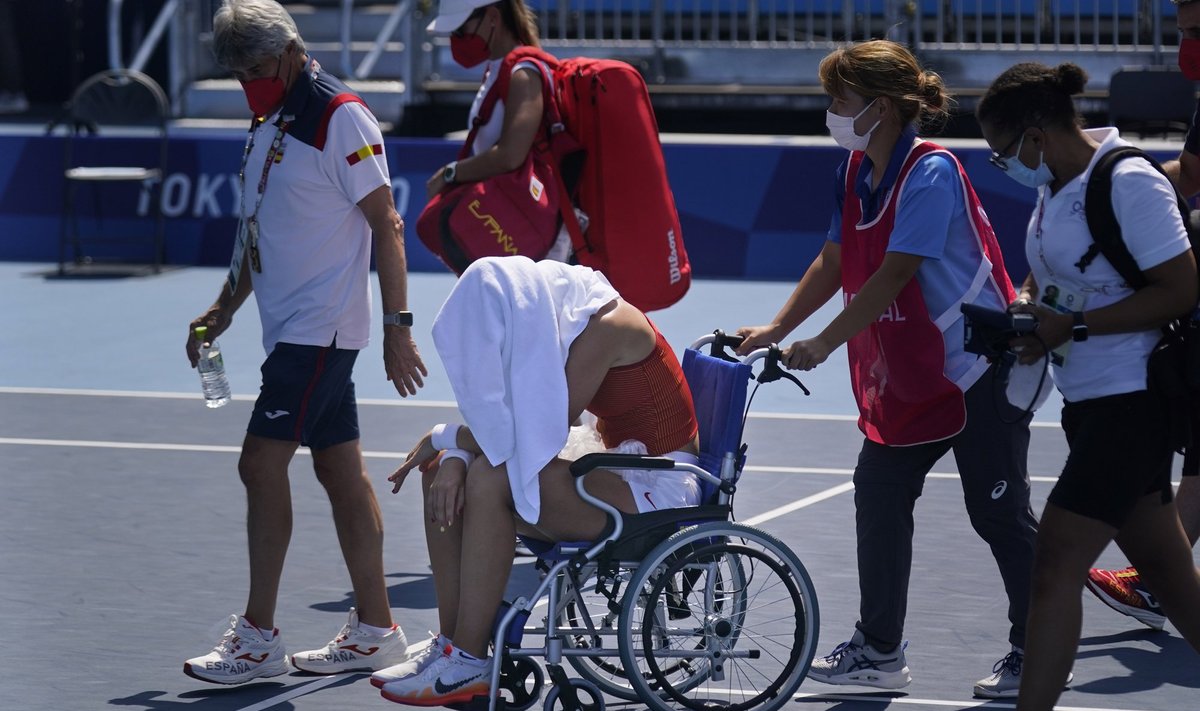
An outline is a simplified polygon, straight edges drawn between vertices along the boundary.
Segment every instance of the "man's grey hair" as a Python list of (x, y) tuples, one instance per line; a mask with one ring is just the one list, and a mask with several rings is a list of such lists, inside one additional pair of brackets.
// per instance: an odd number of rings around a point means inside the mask
[(305, 46), (294, 21), (284, 7), (274, 0), (226, 0), (213, 17), (213, 53), (218, 64), (229, 70), (241, 70), (252, 66), (264, 57), (274, 57), (282, 54), (290, 43), (294, 42), (298, 51), (305, 52)]

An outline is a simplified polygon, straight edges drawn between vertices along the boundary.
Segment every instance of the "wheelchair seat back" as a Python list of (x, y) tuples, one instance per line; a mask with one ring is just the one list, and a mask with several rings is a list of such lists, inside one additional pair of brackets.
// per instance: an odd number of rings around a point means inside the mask
[[(742, 442), (748, 383), (753, 378), (751, 366), (740, 362), (730, 362), (690, 348), (683, 353), (682, 368), (691, 391), (699, 429), (700, 454), (699, 461), (701, 468), (720, 477), (722, 461), (727, 453), (733, 453), (735, 460), (734, 482), (740, 473), (745, 460)], [(714, 484), (701, 480), (701, 503), (716, 504), (718, 491)]]

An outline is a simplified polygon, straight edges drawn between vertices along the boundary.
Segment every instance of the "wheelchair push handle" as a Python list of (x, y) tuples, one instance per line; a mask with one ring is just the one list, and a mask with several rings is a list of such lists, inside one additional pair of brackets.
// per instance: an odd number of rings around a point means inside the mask
[(812, 395), (807, 387), (794, 375), (785, 371), (780, 365), (783, 354), (776, 343), (767, 347), (755, 349), (742, 360), (726, 351), (726, 348), (736, 348), (743, 343), (744, 337), (727, 334), (720, 329), (715, 329), (712, 334), (705, 335), (692, 344), (691, 348), (698, 350), (707, 345), (710, 346), (708, 355), (725, 361), (750, 365), (759, 360), (766, 360), (763, 369), (755, 379), (761, 384), (785, 379), (794, 383), (807, 395)]
[(790, 380), (802, 390), (806, 396), (811, 395), (809, 389), (794, 375), (784, 370), (780, 365), (782, 353), (779, 347), (772, 343), (769, 347), (762, 349), (757, 349), (748, 355), (745, 362), (750, 363), (757, 359), (756, 354), (760, 358), (765, 357), (766, 363), (756, 379), (760, 383), (774, 382), (783, 379)]
[(704, 346), (709, 345), (709, 355), (729, 362), (741, 362), (736, 356), (727, 352), (726, 348), (737, 348), (743, 343), (744, 338), (737, 335), (729, 335), (720, 329), (716, 329), (710, 334), (703, 336), (692, 344), (691, 348), (698, 350)]

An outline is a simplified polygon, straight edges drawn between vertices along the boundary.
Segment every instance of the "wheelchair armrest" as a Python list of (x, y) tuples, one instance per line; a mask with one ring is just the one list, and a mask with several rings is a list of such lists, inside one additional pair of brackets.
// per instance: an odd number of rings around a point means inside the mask
[(614, 469), (673, 469), (677, 465), (674, 460), (663, 457), (654, 457), (639, 455), (604, 453), (590, 453), (571, 463), (570, 470), (572, 476), (577, 478), (584, 475), (597, 468)]

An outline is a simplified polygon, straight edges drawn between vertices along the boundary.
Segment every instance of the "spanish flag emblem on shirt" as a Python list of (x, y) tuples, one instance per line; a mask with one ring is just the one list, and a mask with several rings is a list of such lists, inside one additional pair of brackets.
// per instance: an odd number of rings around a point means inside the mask
[(354, 152), (346, 156), (347, 163), (352, 166), (373, 155), (380, 155), (382, 152), (382, 144), (373, 144), (371, 145), (366, 145)]

